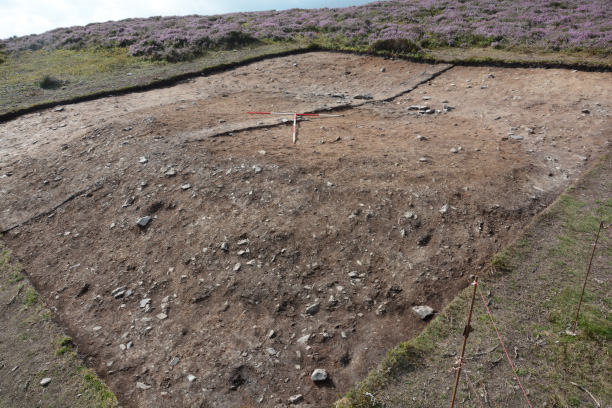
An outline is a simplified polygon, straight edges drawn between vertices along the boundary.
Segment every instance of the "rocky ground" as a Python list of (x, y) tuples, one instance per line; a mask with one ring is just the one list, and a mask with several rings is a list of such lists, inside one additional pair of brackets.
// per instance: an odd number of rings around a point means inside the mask
[[(417, 305), (440, 310), (498, 250), (510, 242), (517, 232), (584, 171), (592, 159), (610, 151), (611, 74), (548, 69), (512, 69), (418, 64), (397, 60), (329, 53), (313, 53), (262, 61), (228, 72), (194, 79), (173, 87), (70, 105), (24, 116), (0, 125), (0, 230), (60, 324), (68, 331), (86, 361), (110, 386), (123, 406), (284, 406), (292, 403), (306, 405), (328, 405), (355, 384), (389, 348), (419, 332), (427, 323), (410, 310)], [(246, 115), (247, 111), (318, 112), (344, 115), (331, 118), (312, 118), (298, 122), (298, 143), (292, 144), (292, 116)], [(328, 380), (313, 382), (311, 376), (317, 368), (327, 370)]]

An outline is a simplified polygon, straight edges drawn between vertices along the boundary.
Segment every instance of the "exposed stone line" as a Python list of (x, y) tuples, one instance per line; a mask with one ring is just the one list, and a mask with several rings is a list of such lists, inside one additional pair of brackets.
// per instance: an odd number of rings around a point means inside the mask
[[(177, 135), (185, 137), (184, 143), (191, 142), (200, 142), (211, 138), (224, 137), (236, 132), (242, 132), (276, 127), (291, 124), (290, 121), (284, 122), (274, 119), (260, 125), (254, 125), (243, 122), (233, 126), (231, 124), (206, 129), (211, 134), (201, 137), (192, 137), (192, 135), (201, 134), (202, 130), (189, 132)], [(356, 103), (345, 105), (312, 110), (311, 113), (336, 113), (350, 110), (370, 104), (384, 102), (388, 102), (416, 90), (420, 86), (436, 78), (454, 67), (452, 64), (444, 64), (441, 69), (431, 73), (423, 72), (416, 77), (423, 76), (425, 77), (415, 84), (392, 95), (382, 99), (374, 99)]]

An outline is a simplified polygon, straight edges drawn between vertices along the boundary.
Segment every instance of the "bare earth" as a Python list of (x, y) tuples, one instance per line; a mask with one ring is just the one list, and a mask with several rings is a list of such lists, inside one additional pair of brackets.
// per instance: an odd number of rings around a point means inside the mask
[[(60, 109), (31, 114), (0, 125), (0, 231), (59, 322), (71, 336), (86, 360), (110, 386), (124, 407), (220, 407), (287, 406), (291, 395), (303, 394), (303, 405), (328, 406), (364, 376), (389, 348), (419, 332), (426, 324), (410, 311), (413, 305), (428, 305), (439, 311), (499, 249), (508, 244), (519, 230), (583, 172), (592, 160), (610, 151), (612, 74), (560, 70), (453, 67), (332, 53), (313, 53), (258, 62), (236, 70), (197, 79), (173, 87), (66, 106)], [(298, 144), (291, 143), (292, 117), (246, 115), (248, 111), (301, 111), (343, 114), (337, 118), (314, 118), (299, 122)], [(315, 368), (326, 368), (331, 379), (315, 385), (309, 377)], [(423, 115), (408, 107), (427, 104), (435, 113)], [(145, 228), (138, 227), (138, 219), (147, 216), (153, 217)], [(371, 94), (373, 100), (353, 99), (357, 94)], [(123, 294), (115, 298), (111, 292), (123, 286)], [(318, 312), (306, 312), (311, 305), (319, 305)], [(442, 111), (444, 103), (456, 109)]]

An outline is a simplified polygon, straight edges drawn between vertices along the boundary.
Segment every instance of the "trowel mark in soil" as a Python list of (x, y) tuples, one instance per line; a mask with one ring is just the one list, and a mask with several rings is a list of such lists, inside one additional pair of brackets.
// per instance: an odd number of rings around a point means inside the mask
[[(71, 106), (75, 129), (48, 146), (19, 150), (3, 149), (11, 164), (3, 198), (11, 226), (45, 212), (11, 231), (6, 237), (62, 323), (126, 406), (224, 406), (288, 404), (291, 396), (302, 394), (306, 403), (328, 404), (359, 380), (387, 349), (418, 332), (425, 325), (410, 309), (417, 304), (440, 310), (497, 249), (506, 244), (518, 229), (553, 199), (583, 169), (588, 158), (606, 151), (607, 105), (588, 117), (576, 113), (590, 90), (606, 101), (611, 90), (601, 87), (607, 74), (588, 74), (549, 70), (490, 70), (486, 68), (453, 68), (404, 95), (399, 84), (431, 68), (421, 64), (321, 53), (263, 61), (239, 71), (216, 75), (172, 88)], [(371, 93), (376, 99), (344, 111), (344, 117), (301, 122), (299, 143), (292, 146), (290, 125), (266, 126), (210, 138), (209, 128), (217, 126), (257, 126), (257, 119), (228, 114), (238, 109), (252, 110), (268, 86), (283, 88), (287, 82), (292, 84), (257, 108), (315, 110), (330, 104), (343, 105), (333, 94)], [(3, 125), (5, 132), (50, 120), (54, 112)], [(318, 387), (309, 377), (317, 367), (328, 370), (331, 387)], [(549, 105), (561, 84), (565, 90), (563, 99)], [(427, 103), (434, 113), (407, 108)], [(257, 76), (258, 70), (277, 80), (267, 83)], [(518, 84), (530, 84), (523, 94), (515, 92)], [(142, 227), (136, 222), (147, 215), (152, 218)], [(81, 190), (85, 192), (65, 202), (65, 197)], [(511, 139), (507, 133), (522, 134), (523, 140)], [(99, 188), (86, 188), (106, 176)], [(208, 112), (228, 112), (221, 119)], [(357, 75), (359, 80), (347, 81), (346, 75)], [(384, 95), (402, 95), (383, 102)]]

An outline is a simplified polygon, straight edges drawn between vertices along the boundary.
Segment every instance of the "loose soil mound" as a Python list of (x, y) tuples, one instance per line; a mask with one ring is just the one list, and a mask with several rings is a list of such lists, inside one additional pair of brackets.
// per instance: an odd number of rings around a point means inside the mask
[[(389, 347), (418, 333), (426, 324), (410, 311), (412, 306), (426, 304), (439, 311), (497, 251), (583, 171), (592, 158), (609, 151), (611, 75), (557, 70), (449, 67), (328, 53), (313, 53), (258, 62), (238, 70), (197, 79), (169, 88), (78, 104), (25, 116), (0, 126), (1, 231), (35, 284), (91, 365), (108, 383), (124, 406), (214, 406), (287, 405), (291, 395), (304, 394), (305, 404), (328, 405), (364, 375)], [(247, 111), (328, 111), (345, 116), (300, 121), (297, 145), (291, 144), (291, 116), (285, 125), (280, 117), (245, 115)], [(315, 368), (326, 368), (332, 379), (316, 386), (309, 377)], [(137, 225), (138, 219), (152, 217), (144, 228)]]

